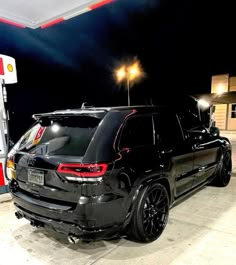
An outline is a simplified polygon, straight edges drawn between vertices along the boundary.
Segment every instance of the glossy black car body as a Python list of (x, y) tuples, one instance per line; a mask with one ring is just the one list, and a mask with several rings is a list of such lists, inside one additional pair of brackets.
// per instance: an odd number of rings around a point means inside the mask
[[(11, 192), (17, 210), (16, 214), (18, 218), (25, 217), (35, 226), (49, 225), (54, 229), (75, 238), (81, 238), (86, 240), (101, 239), (128, 234), (136, 240), (147, 242), (154, 240), (162, 233), (168, 218), (168, 209), (180, 199), (200, 187), (214, 180), (221, 186), (227, 185), (230, 179), (231, 163), (231, 146), (228, 139), (219, 136), (216, 128), (207, 129), (194, 112), (189, 109), (183, 109), (149, 106), (134, 106), (132, 107), (95, 108), (61, 111), (36, 115), (35, 117), (40, 126), (36, 136), (31, 140), (36, 142), (28, 147), (24, 147), (25, 142), (29, 141), (29, 135), (24, 135), (9, 156), (16, 174), (10, 183)], [(82, 127), (86, 127), (87, 117), (90, 125), (96, 127), (81, 155), (69, 154), (74, 145), (67, 136), (63, 135), (56, 140), (51, 137), (49, 141), (43, 138), (42, 128), (49, 129), (56, 125), (67, 128), (79, 125), (81, 117), (86, 120)], [(29, 180), (31, 172), (34, 178), (40, 178), (40, 173), (44, 177), (43, 182), (38, 185)], [(154, 207), (161, 201), (166, 201), (161, 210)], [(96, 120), (95, 125), (91, 125), (90, 118)]]

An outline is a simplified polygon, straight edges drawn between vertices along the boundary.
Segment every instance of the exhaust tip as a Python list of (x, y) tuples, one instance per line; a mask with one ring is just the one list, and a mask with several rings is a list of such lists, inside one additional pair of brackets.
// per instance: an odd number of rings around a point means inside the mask
[(30, 222), (31, 226), (38, 228), (45, 226), (44, 225), (44, 224), (36, 220), (31, 220)]
[(80, 241), (79, 237), (78, 237), (74, 235), (70, 235), (69, 233), (68, 237), (68, 241), (69, 243), (74, 245), (78, 243)]
[(22, 219), (23, 218), (23, 214), (19, 211), (15, 212), (15, 215), (17, 219)]

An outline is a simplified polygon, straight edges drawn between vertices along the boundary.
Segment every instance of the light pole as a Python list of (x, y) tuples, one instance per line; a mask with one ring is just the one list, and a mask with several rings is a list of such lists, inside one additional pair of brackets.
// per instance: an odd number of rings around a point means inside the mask
[(129, 92), (130, 88), (130, 81), (128, 76), (127, 78), (127, 84), (128, 98), (128, 106), (130, 106), (130, 90)]
[(143, 72), (140, 65), (139, 61), (135, 61), (134, 63), (126, 65), (122, 65), (119, 69), (117, 69), (115, 73), (116, 75), (116, 79), (118, 83), (123, 82), (121, 81), (126, 81), (127, 92), (128, 96), (128, 106), (130, 106), (130, 92), (131, 82), (137, 81), (139, 79), (143, 76)]

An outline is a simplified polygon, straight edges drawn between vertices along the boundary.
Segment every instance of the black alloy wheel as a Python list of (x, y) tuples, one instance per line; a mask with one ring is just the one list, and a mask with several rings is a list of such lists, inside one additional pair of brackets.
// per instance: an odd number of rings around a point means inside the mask
[(222, 162), (220, 174), (221, 174), (220, 179), (221, 177), (221, 186), (225, 187), (226, 186), (229, 184), (231, 177), (232, 165), (231, 156), (229, 152), (228, 152), (223, 156), (223, 160)]
[(231, 177), (232, 165), (231, 154), (230, 152), (226, 152), (221, 158), (219, 163), (219, 167), (216, 173), (216, 175), (212, 182), (213, 185), (220, 187), (224, 187), (228, 185), (230, 181)]
[(162, 184), (157, 183), (143, 189), (139, 195), (139, 200), (134, 212), (130, 228), (132, 234), (134, 239), (140, 242), (150, 242), (155, 240), (161, 235), (164, 230), (168, 220), (169, 212), (169, 198), (168, 193), (166, 189)]

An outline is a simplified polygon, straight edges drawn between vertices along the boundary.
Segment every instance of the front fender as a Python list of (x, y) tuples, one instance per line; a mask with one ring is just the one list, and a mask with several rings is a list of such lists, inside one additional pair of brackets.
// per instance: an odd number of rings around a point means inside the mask
[(232, 146), (229, 139), (225, 137), (221, 137), (221, 146), (224, 152), (229, 151), (231, 152), (232, 150)]

